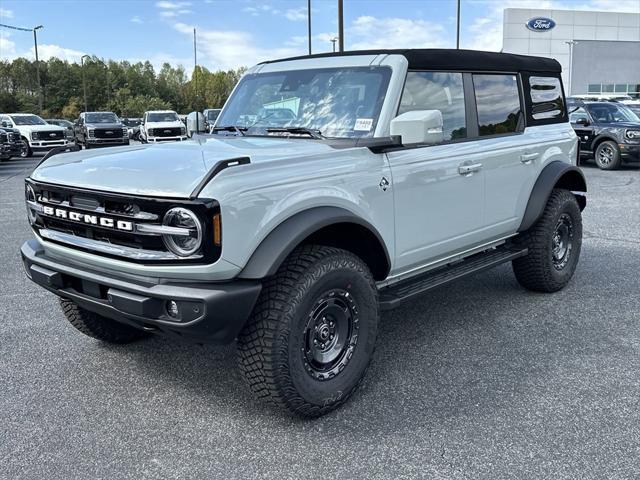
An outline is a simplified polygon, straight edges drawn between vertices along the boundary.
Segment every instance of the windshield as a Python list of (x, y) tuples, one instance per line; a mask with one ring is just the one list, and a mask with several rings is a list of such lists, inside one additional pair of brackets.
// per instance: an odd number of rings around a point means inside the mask
[(69, 128), (73, 126), (74, 125), (70, 122), (66, 120), (47, 120), (48, 123), (54, 125)]
[(266, 134), (268, 128), (299, 127), (320, 131), (322, 135), (329, 137), (369, 137), (373, 136), (391, 73), (388, 67), (363, 67), (343, 68), (312, 69), (248, 75), (243, 78), (216, 123), (220, 127), (232, 125), (251, 129), (250, 134)]
[(178, 115), (174, 112), (164, 112), (160, 113), (149, 113), (147, 117), (147, 122), (172, 122), (179, 121)]
[(87, 113), (85, 116), (85, 123), (118, 123), (118, 119), (115, 114), (108, 112), (103, 112), (101, 113)]
[(13, 121), (16, 125), (45, 125), (47, 124), (43, 119), (36, 115), (12, 115), (11, 117)]
[(587, 107), (589, 112), (596, 122), (603, 123), (634, 122), (640, 122), (640, 118), (628, 108), (619, 104), (607, 103), (600, 104), (592, 104)]

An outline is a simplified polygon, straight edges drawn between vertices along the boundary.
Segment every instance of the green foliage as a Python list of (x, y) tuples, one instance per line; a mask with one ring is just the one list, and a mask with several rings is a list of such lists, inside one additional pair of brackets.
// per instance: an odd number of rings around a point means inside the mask
[[(88, 111), (110, 110), (123, 117), (140, 117), (146, 109), (170, 109), (182, 113), (209, 108), (221, 108), (245, 69), (211, 72), (203, 67), (196, 67), (190, 81), (183, 67), (174, 67), (165, 62), (157, 74), (150, 62), (104, 61), (96, 56), (85, 59), (84, 66), (55, 58), (40, 62), (40, 75), (43, 88), (43, 114), (52, 117), (60, 117), (74, 120), (85, 109), (84, 88), (86, 84), (86, 102)], [(0, 112), (38, 112), (38, 93), (35, 63), (22, 57), (12, 61), (0, 60)]]

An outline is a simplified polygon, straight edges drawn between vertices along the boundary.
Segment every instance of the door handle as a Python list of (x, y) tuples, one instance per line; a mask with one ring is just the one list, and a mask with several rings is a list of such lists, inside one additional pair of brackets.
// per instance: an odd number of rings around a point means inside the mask
[(528, 164), (539, 157), (539, 153), (533, 153), (529, 154), (522, 154), (520, 157), (520, 161), (525, 164)]
[(483, 165), (481, 163), (478, 163), (474, 164), (465, 164), (459, 165), (458, 170), (459, 174), (462, 175), (469, 175), (481, 169)]

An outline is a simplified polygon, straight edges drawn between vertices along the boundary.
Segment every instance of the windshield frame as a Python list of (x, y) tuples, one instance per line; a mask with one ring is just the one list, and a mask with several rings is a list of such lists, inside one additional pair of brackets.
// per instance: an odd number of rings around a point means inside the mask
[[(93, 112), (85, 114), (84, 122), (87, 124), (107, 124), (120, 123), (118, 118), (116, 114), (112, 112)], [(91, 120), (90, 119), (91, 116), (106, 116), (108, 115), (112, 115), (114, 120), (111, 121)]]
[[(586, 105), (586, 109), (591, 117), (598, 123), (609, 123), (613, 124), (622, 123), (640, 123), (640, 117), (632, 110), (623, 104), (612, 102), (607, 103), (603, 102), (601, 103), (592, 103)], [(596, 116), (592, 110), (593, 106), (603, 106), (612, 110), (617, 110), (623, 112), (624, 116), (627, 117), (625, 120), (615, 120), (603, 122), (598, 121)], [(632, 116), (629, 118), (629, 114)]]
[[(149, 123), (161, 123), (176, 122), (180, 121), (180, 119), (177, 113), (168, 111), (166, 112), (148, 112), (147, 115), (146, 122)], [(173, 119), (169, 120), (164, 119), (154, 120), (151, 117), (155, 115), (159, 115), (157, 116), (166, 115), (173, 115), (174, 117)]]
[[(230, 126), (238, 127), (245, 132), (247, 136), (271, 137), (286, 136), (292, 136), (309, 139), (314, 139), (313, 137), (302, 133), (287, 133), (277, 134), (269, 133), (268, 130), (279, 130), (284, 128), (312, 130), (321, 134), (323, 139), (340, 140), (374, 139), (385, 110), (385, 104), (390, 92), (394, 75), (394, 66), (382, 64), (380, 65), (366, 65), (324, 66), (277, 70), (246, 74), (239, 81), (216, 120), (216, 125), (221, 127)], [(373, 120), (368, 131), (357, 130), (355, 124), (349, 129), (341, 128), (342, 132), (348, 132), (352, 134), (330, 135), (322, 131), (312, 124), (308, 125), (301, 120), (300, 124), (294, 123), (283, 125), (257, 124), (241, 125), (228, 125), (229, 121), (225, 120), (238, 97), (244, 84), (259, 77), (275, 77), (292, 74), (298, 72), (308, 72), (310, 71), (321, 73), (328, 71), (342, 72), (346, 71), (381, 72), (382, 76), (377, 96), (374, 100), (372, 115), (366, 118)]]
[[(24, 126), (31, 126), (46, 125), (50, 125), (46, 121), (39, 116), (34, 114), (30, 114), (24, 115), (8, 115), (11, 119), (15, 125)], [(27, 119), (30, 118), (35, 118), (40, 121), (35, 123), (30, 122), (24, 123), (17, 121), (19, 119)]]

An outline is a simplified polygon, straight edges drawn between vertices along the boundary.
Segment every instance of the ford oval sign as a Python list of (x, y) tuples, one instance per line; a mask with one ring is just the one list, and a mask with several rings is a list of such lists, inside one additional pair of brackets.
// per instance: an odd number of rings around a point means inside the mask
[(549, 18), (543, 17), (536, 17), (529, 20), (526, 24), (527, 28), (533, 31), (540, 32), (549, 31), (553, 29), (556, 25), (555, 21)]

